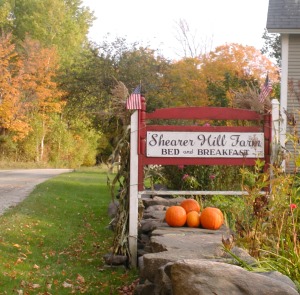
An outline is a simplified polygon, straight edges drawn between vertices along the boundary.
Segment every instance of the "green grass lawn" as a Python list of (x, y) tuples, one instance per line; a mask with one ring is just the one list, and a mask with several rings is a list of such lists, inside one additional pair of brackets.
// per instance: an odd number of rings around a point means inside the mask
[(103, 254), (109, 253), (112, 245), (113, 232), (106, 228), (110, 221), (107, 212), (108, 205), (111, 200), (106, 183), (106, 173), (96, 169), (86, 169), (60, 175), (37, 186), (31, 195), (23, 202), (0, 217), (0, 294), (56, 294), (60, 295), (67, 294), (118, 294), (118, 287), (131, 283), (138, 276), (135, 270), (126, 270), (122, 268), (111, 268), (104, 265)]

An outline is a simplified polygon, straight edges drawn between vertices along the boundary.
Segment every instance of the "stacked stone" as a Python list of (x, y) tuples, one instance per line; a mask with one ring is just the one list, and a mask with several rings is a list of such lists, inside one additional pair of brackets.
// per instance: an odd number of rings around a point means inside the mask
[[(140, 280), (134, 291), (134, 295), (187, 295), (191, 294), (204, 295), (214, 294), (227, 295), (255, 294), (290, 295), (299, 294), (294, 283), (287, 277), (278, 272), (268, 272), (264, 273), (248, 271), (237, 265), (237, 261), (224, 250), (222, 239), (231, 235), (228, 229), (224, 226), (219, 230), (214, 231), (198, 228), (181, 227), (177, 228), (169, 227), (164, 220), (166, 209), (170, 206), (179, 204), (184, 198), (149, 196), (142, 198), (144, 210), (142, 219), (140, 221), (138, 248)], [(249, 265), (255, 266), (257, 261), (241, 248), (233, 246), (231, 252)]]

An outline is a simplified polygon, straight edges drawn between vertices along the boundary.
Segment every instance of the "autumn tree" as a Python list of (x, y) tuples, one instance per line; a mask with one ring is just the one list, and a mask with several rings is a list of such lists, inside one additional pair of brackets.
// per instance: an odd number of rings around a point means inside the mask
[(184, 106), (198, 106), (205, 105), (206, 98), (205, 87), (206, 81), (202, 79), (201, 73), (199, 69), (200, 63), (198, 58), (186, 58), (179, 61), (175, 62), (170, 65), (169, 69), (162, 78), (163, 79), (164, 91), (160, 95), (160, 99), (162, 99), (167, 107)]
[(10, 131), (14, 140), (17, 140), (24, 137), (28, 134), (30, 127), (26, 113), (26, 104), (22, 99), (21, 94), (22, 90), (23, 78), (22, 72), (23, 66), (23, 62), (19, 57), (15, 49), (15, 46), (12, 42), (12, 34), (5, 35), (3, 33), (0, 38), (0, 128), (2, 136), (5, 136)]
[(232, 105), (232, 90), (237, 91), (246, 91), (248, 85), (250, 84), (259, 89), (268, 73), (273, 82), (278, 80), (278, 71), (277, 67), (273, 65), (271, 61), (264, 56), (257, 50), (254, 47), (244, 46), (237, 44), (228, 44), (218, 47), (209, 53), (201, 55), (195, 58), (186, 58), (172, 63), (162, 77), (164, 91), (158, 95), (163, 102), (168, 106), (203, 106), (207, 105), (227, 107)]
[(43, 159), (44, 151), (44, 142), (48, 127), (52, 114), (60, 114), (65, 103), (61, 100), (63, 92), (58, 89), (58, 86), (55, 80), (58, 69), (58, 57), (55, 48), (43, 48), (39, 42), (33, 40), (27, 36), (22, 45), (21, 57), (23, 64), (22, 95), (22, 99), (27, 106), (27, 116), (30, 118), (31, 122), (35, 122), (36, 126), (35, 131), (40, 130), (34, 134), (38, 135), (36, 146), (37, 151), (36, 156), (38, 161)]
[[(82, 0), (20, 0), (16, 1), (10, 0), (2, 0), (0, 3), (0, 27), (11, 29), (16, 39), (21, 41), (25, 40), (26, 35), (29, 34), (33, 40), (37, 40), (45, 47), (56, 46), (63, 63), (69, 66), (71, 63), (82, 50), (82, 45), (87, 42), (87, 34), (94, 18), (93, 15), (87, 7), (82, 6)], [(3, 20), (7, 19), (10, 23), (1, 21), (1, 12), (3, 16)]]
[[(220, 104), (221, 106), (232, 105), (232, 94), (230, 90), (241, 91), (247, 91), (247, 85), (251, 84), (259, 89), (264, 82), (268, 72), (270, 80), (274, 83), (278, 82), (279, 76), (278, 68), (265, 56), (261, 54), (259, 50), (251, 46), (245, 46), (233, 43), (217, 47), (215, 50), (206, 55), (203, 55), (200, 59), (200, 69), (202, 78), (207, 81), (208, 98), (207, 103), (209, 105), (213, 105), (219, 95), (218, 90), (222, 90), (223, 99), (228, 100)], [(212, 92), (213, 88), (215, 88), (216, 92)]]
[(35, 139), (35, 160), (40, 160), (43, 158), (44, 146), (44, 142), (52, 116), (61, 113), (64, 103), (61, 99), (63, 93), (59, 90), (55, 81), (58, 63), (57, 62), (58, 57), (54, 48), (44, 48), (38, 41), (34, 41), (27, 37), (17, 51), (15, 44), (13, 43), (11, 34), (2, 34), (0, 41), (0, 126), (2, 137), (2, 149), (11, 139), (17, 143), (27, 141), (33, 135)]
[[(22, 111), (31, 129), (14, 147), (18, 150), (18, 156), (22, 155), (24, 159), (35, 160), (52, 160), (56, 163), (82, 163), (87, 156), (83, 153), (76, 152), (75, 147), (78, 141), (85, 153), (93, 155), (92, 149), (96, 149), (94, 139), (86, 134), (93, 134), (93, 131), (89, 119), (83, 118), (71, 125), (66, 114), (61, 112), (64, 105), (61, 100), (61, 94), (68, 89), (59, 90), (62, 85), (68, 84), (70, 80), (68, 73), (77, 59), (82, 60), (81, 56), (89, 50), (87, 37), (88, 31), (94, 19), (93, 13), (88, 8), (84, 6), (82, 0), (0, 0), (0, 32), (12, 32), (15, 50), (17, 50), (17, 56), (20, 62), (20, 84), (18, 97), (23, 105)], [(77, 105), (73, 110), (80, 109), (77, 99), (72, 105)], [(84, 88), (88, 89), (91, 84), (86, 79)], [(53, 155), (51, 151), (57, 151), (57, 157)], [(74, 84), (76, 77), (72, 77)], [(98, 139), (97, 134), (93, 138)], [(57, 140), (53, 138), (56, 134)], [(74, 126), (73, 130), (70, 126)]]

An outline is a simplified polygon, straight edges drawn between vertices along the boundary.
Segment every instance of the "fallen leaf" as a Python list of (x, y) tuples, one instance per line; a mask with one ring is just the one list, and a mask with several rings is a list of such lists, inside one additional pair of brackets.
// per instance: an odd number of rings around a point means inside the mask
[(19, 257), (15, 263), (15, 265), (22, 263), (24, 261), (20, 258)]
[(40, 267), (38, 265), (34, 264), (33, 268), (35, 269), (39, 269)]
[(32, 284), (31, 288), (32, 287), (34, 289), (40, 288), (40, 285), (38, 284)]
[(12, 245), (16, 248), (20, 248), (22, 247), (18, 244), (17, 244)]
[(64, 281), (62, 285), (64, 288), (72, 288), (73, 286), (73, 285)]
[(77, 278), (78, 283), (85, 283), (85, 281), (84, 277), (79, 274), (78, 273)]
[(49, 250), (49, 255), (52, 257), (56, 255), (56, 251), (51, 250), (50, 252)]
[(20, 284), (20, 286), (24, 288), (26, 285), (26, 283), (23, 279)]

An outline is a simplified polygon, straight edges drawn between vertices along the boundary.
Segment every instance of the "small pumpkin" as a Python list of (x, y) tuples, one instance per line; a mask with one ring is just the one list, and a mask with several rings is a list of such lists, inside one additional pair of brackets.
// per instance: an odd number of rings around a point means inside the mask
[(186, 212), (183, 207), (179, 206), (175, 205), (177, 206), (171, 206), (166, 210), (165, 219), (166, 223), (170, 226), (173, 227), (180, 227), (184, 225), (185, 225), (187, 216), (186, 213)]
[(183, 200), (180, 204), (180, 206), (184, 208), (187, 214), (192, 211), (200, 212), (200, 206), (198, 202), (195, 200), (190, 198), (188, 199)]
[(223, 214), (220, 209), (211, 207), (208, 207), (204, 209), (203, 210), (201, 213), (200, 223), (203, 228), (208, 229), (215, 230), (219, 229), (222, 225), (224, 221), (224, 217)]
[(187, 218), (186, 223), (188, 227), (192, 227), (195, 228), (199, 227), (200, 223), (200, 216), (198, 212), (196, 211), (192, 211), (187, 214)]

